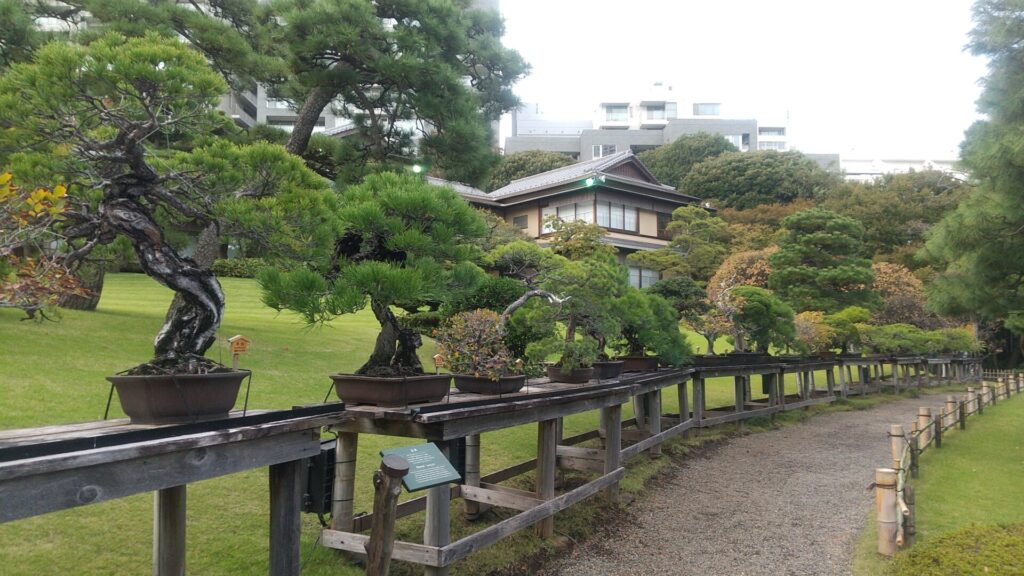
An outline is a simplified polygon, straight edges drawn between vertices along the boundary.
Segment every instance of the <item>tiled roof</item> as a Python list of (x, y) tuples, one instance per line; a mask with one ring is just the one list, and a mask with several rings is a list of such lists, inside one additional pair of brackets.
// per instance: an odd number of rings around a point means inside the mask
[(465, 198), (470, 199), (493, 200), (490, 195), (476, 188), (466, 184), (447, 180), (431, 176), (425, 176), (425, 180), (432, 185), (447, 187), (452, 189), (461, 195)]
[[(513, 181), (507, 185), (492, 192), (488, 196), (493, 199), (500, 199), (581, 179), (589, 175), (602, 172), (633, 158), (632, 150), (625, 150), (620, 152), (603, 157), (577, 163)], [(674, 192), (671, 187), (640, 180), (619, 176), (640, 183)]]

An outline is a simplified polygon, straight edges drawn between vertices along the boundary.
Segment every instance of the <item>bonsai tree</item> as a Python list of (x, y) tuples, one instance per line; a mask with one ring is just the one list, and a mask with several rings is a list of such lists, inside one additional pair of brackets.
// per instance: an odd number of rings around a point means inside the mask
[(806, 311), (796, 315), (794, 320), (795, 330), (795, 342), (797, 349), (806, 354), (820, 354), (829, 352), (836, 339), (837, 330), (825, 322), (825, 313), (818, 311)]
[(930, 343), (927, 333), (912, 325), (899, 323), (879, 326), (860, 325), (860, 329), (865, 347), (873, 352), (894, 355), (919, 354), (932, 352), (935, 343)]
[(736, 350), (744, 352), (746, 340), (753, 343), (757, 352), (767, 353), (770, 346), (785, 347), (792, 343), (795, 337), (794, 314), (792, 309), (769, 291), (761, 288), (740, 285), (731, 292), (735, 301), (736, 311), (732, 319), (735, 329)]
[(630, 287), (624, 295), (615, 301), (613, 309), (614, 314), (620, 324), (622, 340), (619, 344), (620, 351), (627, 356), (643, 356), (649, 351), (655, 353), (662, 362), (675, 366), (682, 364), (692, 357), (692, 349), (679, 330), (679, 315), (665, 299), (657, 295)]
[(518, 366), (503, 341), (503, 332), (499, 315), (492, 310), (479, 309), (455, 314), (436, 334), (438, 352), (442, 357), (445, 366), (453, 373), (487, 378), (495, 381), (504, 376), (512, 375), (518, 371)]
[(861, 344), (861, 333), (860, 328), (871, 319), (871, 312), (867, 309), (855, 306), (851, 306), (832, 314), (824, 316), (822, 321), (833, 330), (834, 338), (831, 348), (839, 347), (842, 353), (857, 351)]
[[(222, 318), (226, 299), (212, 271), (178, 251), (166, 238), (165, 224), (179, 221), (201, 228), (219, 221), (222, 197), (207, 187), (199, 151), (154, 156), (152, 142), (196, 140), (225, 125), (223, 117), (213, 107), (228, 87), (202, 56), (177, 39), (152, 35), (130, 39), (110, 33), (87, 46), (55, 42), (38, 50), (32, 63), (14, 65), (0, 79), (0, 122), (6, 129), (0, 137), (0, 150), (10, 150), (12, 141), (24, 152), (61, 163), (60, 172), (71, 176), (65, 219), (59, 226), (69, 248), (64, 264), (71, 268), (98, 247), (124, 236), (130, 241), (143, 271), (181, 297), (183, 302), (170, 313), (154, 342), (155, 358), (131, 373), (202, 373), (217, 367), (202, 355), (211, 347)], [(277, 173), (262, 162), (254, 190), (274, 191)], [(290, 155), (275, 147), (277, 157), (288, 163)], [(245, 196), (245, 190), (233, 190), (233, 197)]]
[(273, 268), (260, 275), (264, 303), (277, 310), (289, 309), (300, 313), (309, 324), (324, 323), (340, 315), (354, 313), (369, 305), (380, 327), (372, 353), (355, 374), (369, 376), (398, 376), (424, 373), (416, 351), (421, 346), (421, 333), (416, 329), (406, 325), (393, 309), (397, 304), (406, 310), (445, 301), (476, 287), (484, 273), (472, 262), (481, 255), (471, 241), (486, 234), (486, 226), (477, 213), (452, 190), (431, 185), (411, 174), (382, 173), (367, 177), (363, 183), (343, 190), (336, 214), (337, 235), (331, 260), (322, 264), (285, 273)]

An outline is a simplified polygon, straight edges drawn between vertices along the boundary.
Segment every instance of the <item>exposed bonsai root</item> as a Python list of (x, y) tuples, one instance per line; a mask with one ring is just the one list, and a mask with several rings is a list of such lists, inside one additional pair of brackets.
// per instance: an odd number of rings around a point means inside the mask
[(125, 375), (157, 375), (180, 374), (196, 375), (201, 374), (229, 372), (233, 370), (205, 357), (194, 355), (186, 355), (184, 356), (163, 356), (155, 358), (149, 362), (131, 368), (121, 373)]

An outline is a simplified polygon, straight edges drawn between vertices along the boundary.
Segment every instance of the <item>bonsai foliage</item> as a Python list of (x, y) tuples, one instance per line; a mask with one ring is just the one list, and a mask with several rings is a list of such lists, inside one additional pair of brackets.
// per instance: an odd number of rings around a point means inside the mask
[(503, 341), (503, 332), (498, 313), (483, 309), (459, 313), (450, 318), (444, 327), (436, 333), (438, 352), (442, 357), (445, 366), (453, 373), (483, 377), (496, 381), (501, 377), (513, 374), (516, 368), (513, 358)]
[(150, 36), (130, 40), (110, 34), (87, 46), (53, 43), (37, 51), (33, 64), (16, 64), (0, 80), (0, 121), (11, 128), (5, 136), (28, 144), (34, 151), (71, 148), (71, 159), (94, 187), (92, 202), (72, 197), (63, 234), (75, 248), (65, 262), (71, 266), (99, 245), (109, 243), (119, 236), (129, 237), (144, 272), (184, 297), (185, 304), (172, 314), (156, 338), (154, 365), (165, 370), (199, 371), (206, 362), (200, 358), (213, 341), (222, 316), (225, 297), (212, 273), (180, 254), (165, 241), (163, 229), (155, 217), (158, 211), (170, 217), (207, 223), (211, 210), (209, 200), (194, 185), (195, 179), (176, 173), (160, 173), (147, 152), (150, 139), (204, 131), (215, 122), (213, 107), (226, 86), (199, 55), (177, 40)]
[(658, 270), (667, 277), (680, 276), (688, 276), (701, 281), (707, 281), (716, 270), (728, 254), (729, 236), (727, 223), (702, 207), (696, 206), (683, 206), (675, 210), (666, 231), (671, 237), (668, 247), (647, 251), (641, 251), (630, 254), (629, 260), (637, 265)]
[(881, 300), (881, 306), (872, 312), (872, 319), (875, 324), (907, 323), (926, 329), (940, 327), (945, 323), (927, 308), (923, 283), (904, 265), (887, 262), (877, 262), (872, 265), (874, 275), (873, 290), (878, 293)]
[(897, 355), (906, 354), (915, 354), (928, 353), (930, 347), (926, 334), (917, 327), (907, 324), (898, 323), (879, 326), (870, 326), (864, 325), (860, 327), (865, 347), (872, 352)]
[(309, 324), (324, 323), (340, 315), (356, 312), (369, 305), (381, 328), (370, 358), (356, 373), (363, 375), (394, 375), (423, 373), (416, 351), (422, 343), (420, 333), (404, 324), (391, 308), (397, 305), (409, 309), (442, 303), (460, 293), (475, 289), (483, 273), (472, 261), (481, 255), (471, 241), (485, 234), (485, 225), (476, 212), (452, 190), (430, 185), (414, 175), (383, 173), (367, 177), (363, 183), (342, 192), (336, 216), (338, 233), (331, 262), (316, 269), (306, 268), (286, 273), (275, 270), (264, 272), (260, 278), (265, 304), (277, 310), (288, 309), (299, 312)]
[(737, 351), (746, 351), (745, 341), (753, 342), (758, 352), (768, 353), (770, 345), (781, 348), (792, 344), (796, 336), (793, 310), (769, 291), (761, 288), (746, 286), (742, 286), (733, 290), (736, 310), (732, 317), (736, 347)]
[(821, 209), (813, 208), (784, 218), (783, 225), (789, 233), (779, 242), (779, 251), (770, 258), (772, 270), (768, 284), (773, 291), (799, 311), (814, 310), (833, 312), (851, 305), (873, 308), (879, 300), (871, 288), (874, 277), (869, 259), (864, 258), (863, 227), (858, 221)]
[(871, 319), (871, 312), (864, 308), (852, 306), (835, 313), (823, 316), (822, 321), (833, 330), (834, 337), (832, 348), (838, 347), (843, 352), (854, 352), (861, 344), (861, 328)]
[(624, 295), (614, 302), (613, 311), (616, 319), (620, 325), (622, 340), (619, 347), (621, 352), (629, 356), (643, 356), (649, 351), (658, 356), (662, 362), (675, 366), (682, 364), (692, 357), (692, 350), (689, 344), (679, 331), (679, 314), (667, 300), (658, 295), (629, 287)]
[(829, 351), (835, 341), (836, 335), (836, 330), (825, 322), (824, 313), (819, 311), (806, 311), (796, 315), (794, 320), (795, 332), (795, 345), (801, 352), (818, 354)]

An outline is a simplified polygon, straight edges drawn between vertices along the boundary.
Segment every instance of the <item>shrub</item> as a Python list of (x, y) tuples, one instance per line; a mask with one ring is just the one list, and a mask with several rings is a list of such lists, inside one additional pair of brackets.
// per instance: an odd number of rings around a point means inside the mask
[(920, 544), (905, 553), (899, 554), (889, 567), (888, 573), (894, 575), (933, 576), (962, 576), (1024, 573), (1024, 557), (1019, 553), (1024, 547), (1024, 524), (986, 526), (974, 525)]
[(438, 352), (442, 357), (444, 365), (454, 373), (488, 378), (495, 381), (514, 372), (514, 361), (503, 341), (499, 315), (495, 311), (479, 309), (454, 315), (443, 328), (436, 333)]

